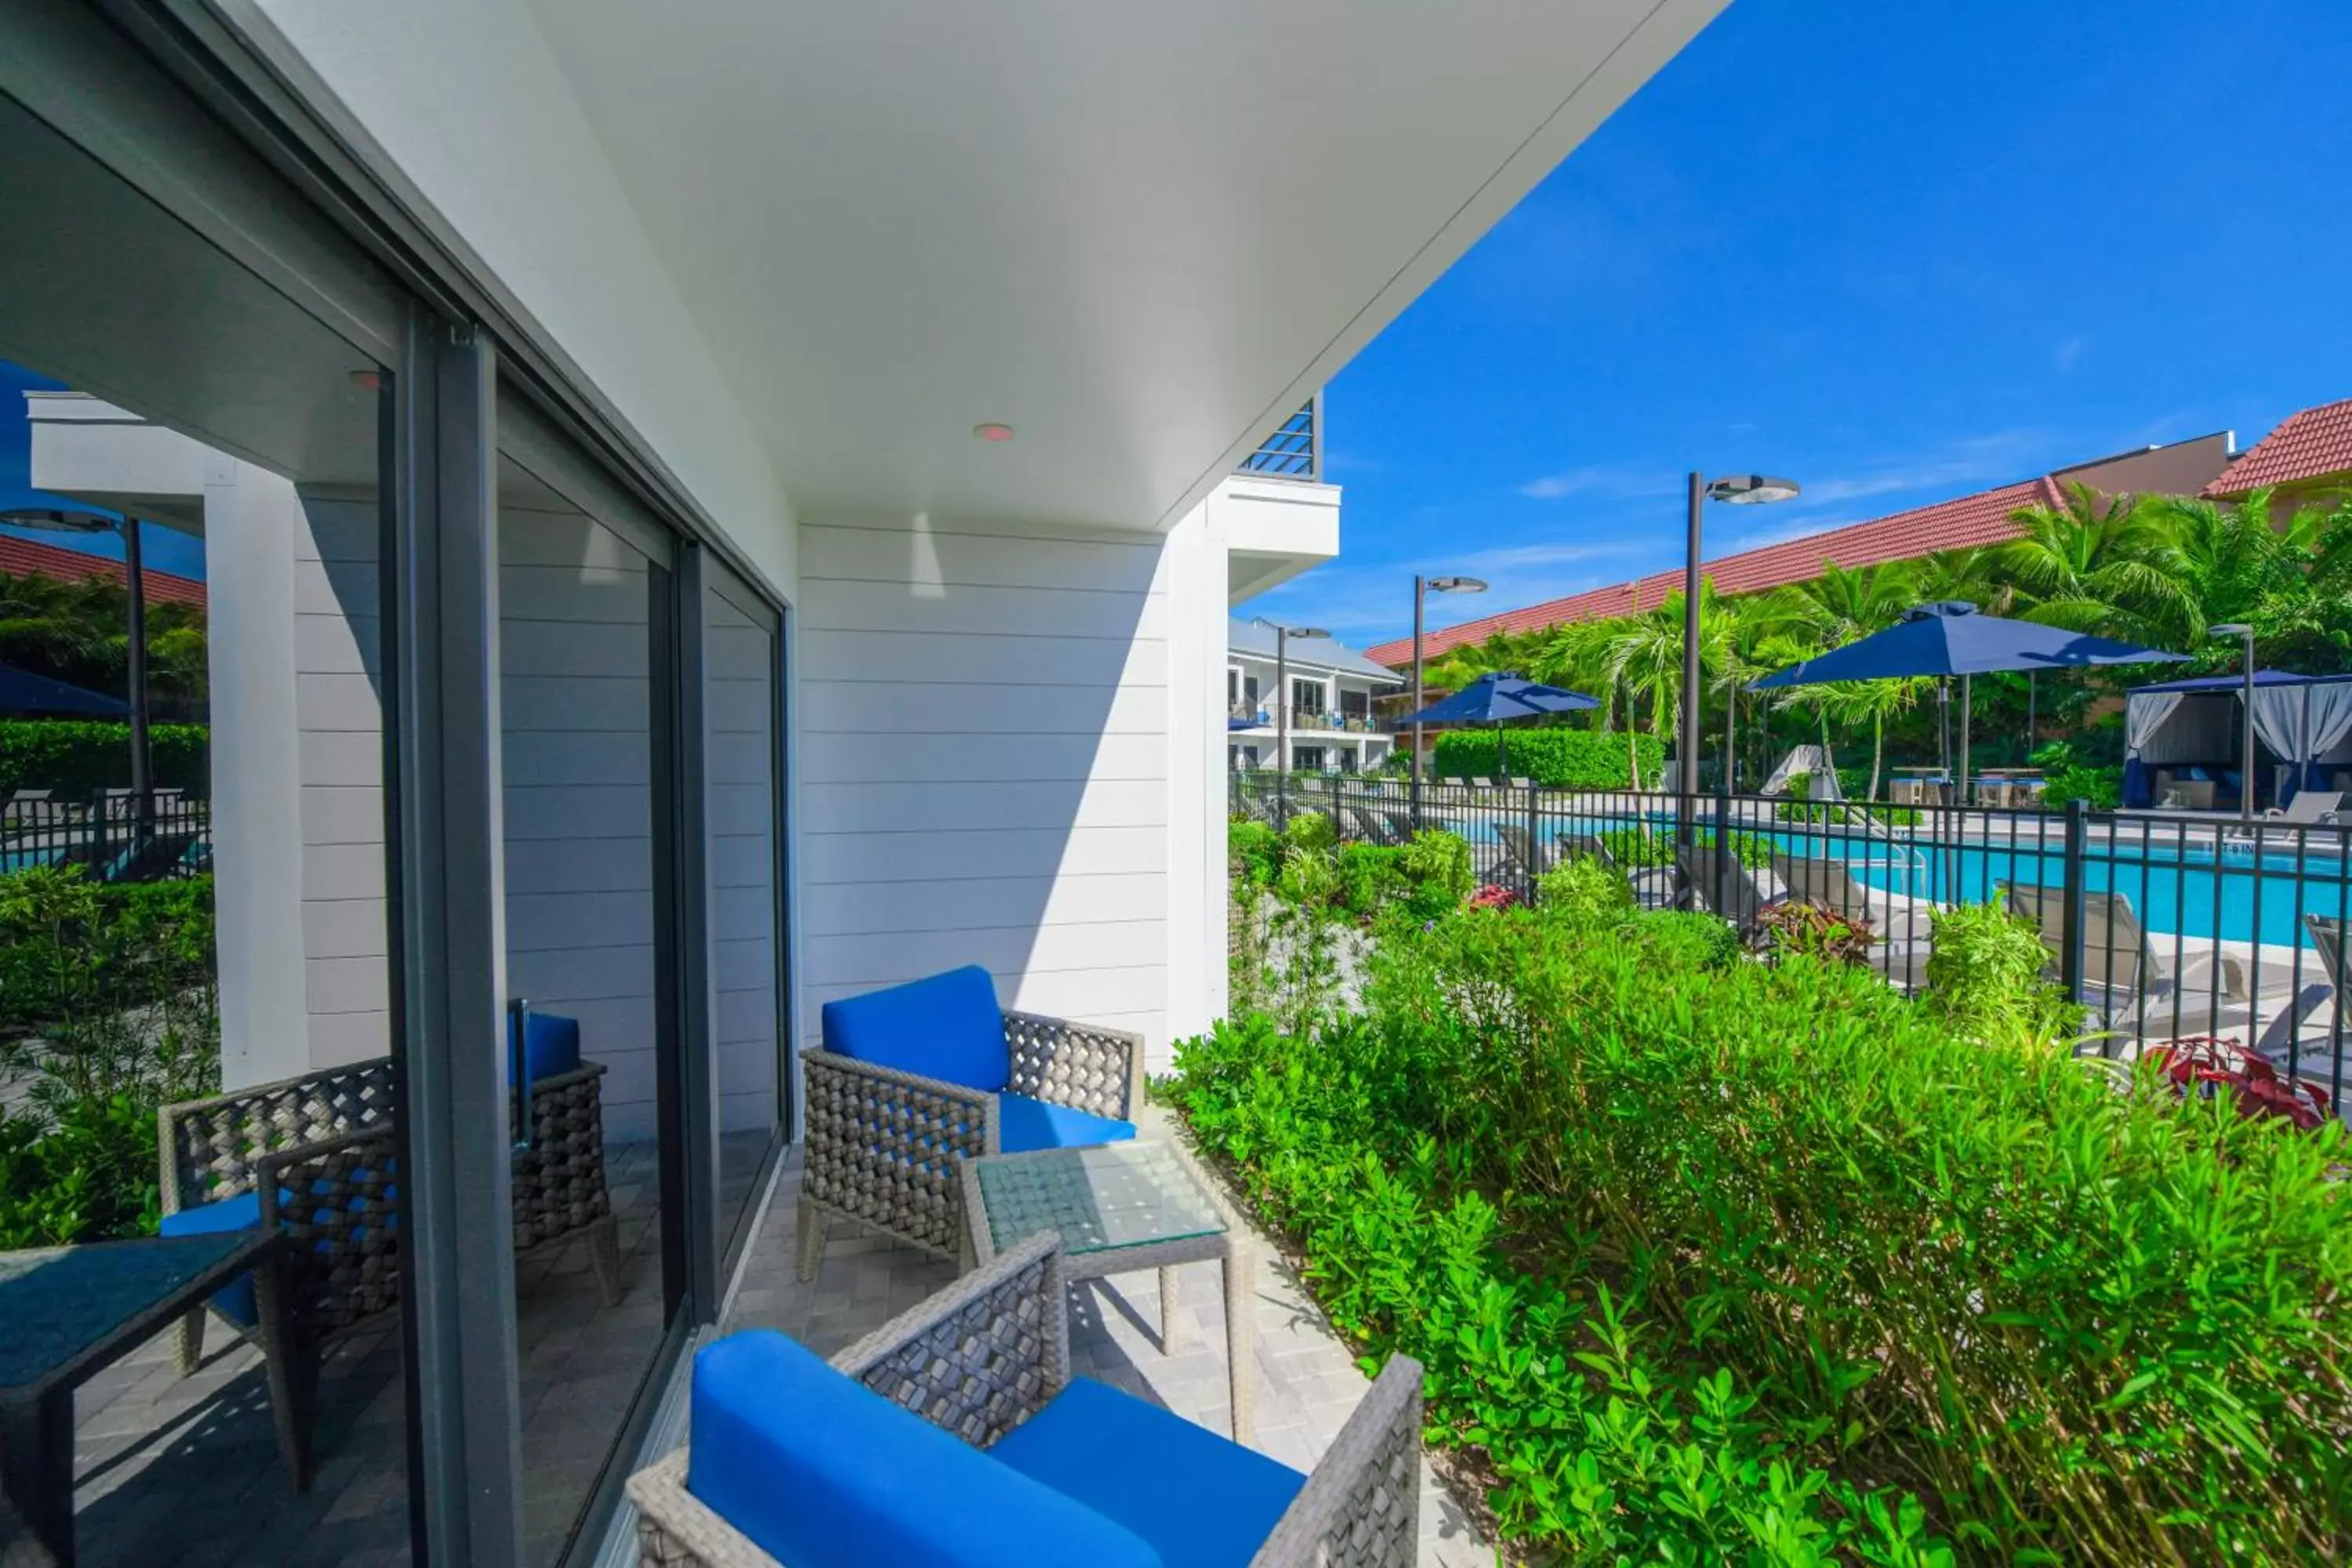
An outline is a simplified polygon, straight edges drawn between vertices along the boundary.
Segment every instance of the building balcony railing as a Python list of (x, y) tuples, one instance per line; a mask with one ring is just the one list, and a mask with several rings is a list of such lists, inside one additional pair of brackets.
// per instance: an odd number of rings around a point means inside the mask
[[(1288, 727), (1295, 731), (1374, 734), (1386, 733), (1383, 724), (1369, 716), (1294, 707), (1287, 715)], [(1268, 729), (1276, 728), (1279, 721), (1272, 704), (1241, 704), (1229, 707), (1229, 719), (1243, 720)]]
[(1238, 472), (1256, 477), (1319, 482), (1324, 470), (1323, 451), (1322, 393), (1318, 393), (1263, 440), (1237, 467)]

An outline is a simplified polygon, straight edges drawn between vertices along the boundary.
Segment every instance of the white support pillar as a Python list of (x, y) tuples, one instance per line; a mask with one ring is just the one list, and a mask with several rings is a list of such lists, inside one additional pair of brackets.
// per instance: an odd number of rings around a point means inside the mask
[(300, 507), (290, 483), (244, 483), (246, 466), (225, 454), (206, 453), (204, 467), (214, 858), (224, 1084), (231, 1089), (299, 1074), (310, 1068), (303, 913), (303, 852), (300, 745), (297, 700), (295, 535)]

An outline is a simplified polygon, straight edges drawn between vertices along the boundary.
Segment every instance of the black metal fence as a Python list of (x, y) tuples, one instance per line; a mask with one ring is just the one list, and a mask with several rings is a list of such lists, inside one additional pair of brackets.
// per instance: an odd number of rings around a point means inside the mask
[(1542, 875), (1570, 857), (1586, 856), (1623, 876), (1645, 906), (1707, 909), (1756, 934), (1782, 903), (1807, 903), (1869, 932), (1869, 964), (1907, 993), (1926, 987), (1938, 911), (2000, 898), (2041, 928), (2053, 974), (2087, 1007), (2110, 1055), (2139, 1043), (2205, 1036), (2240, 1039), (2346, 1106), (2346, 923), (2352, 919), (2352, 828), (2202, 814), (2094, 812), (2076, 803), (2053, 810), (1804, 802), (1771, 797), (1549, 788), (1522, 784), (1410, 783), (1375, 775), (1291, 775), (1243, 772), (1231, 777), (1233, 814), (1280, 825), (1303, 811), (1327, 814), (1345, 841), (1401, 843), (1421, 829), (1444, 829), (1469, 841), (1481, 881), (1532, 900)]
[(11, 874), (39, 867), (81, 866), (95, 879), (110, 882), (146, 881), (192, 878), (212, 869), (209, 802), (172, 788), (153, 791), (144, 807), (129, 789), (105, 789), (87, 796), (68, 799), (44, 789), (17, 788), (0, 800), (0, 874)]

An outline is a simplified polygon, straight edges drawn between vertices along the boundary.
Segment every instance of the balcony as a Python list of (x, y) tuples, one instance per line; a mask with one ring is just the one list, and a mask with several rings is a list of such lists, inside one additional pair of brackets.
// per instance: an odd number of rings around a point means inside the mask
[(1322, 393), (1318, 393), (1263, 440), (1237, 467), (1237, 472), (1255, 477), (1320, 482), (1324, 471), (1323, 450)]
[[(1298, 732), (1325, 732), (1380, 735), (1387, 732), (1379, 721), (1366, 715), (1339, 713), (1327, 710), (1293, 707), (1286, 715), (1288, 728)], [(1278, 718), (1272, 705), (1242, 703), (1228, 706), (1229, 720), (1249, 721), (1250, 728), (1276, 729)]]

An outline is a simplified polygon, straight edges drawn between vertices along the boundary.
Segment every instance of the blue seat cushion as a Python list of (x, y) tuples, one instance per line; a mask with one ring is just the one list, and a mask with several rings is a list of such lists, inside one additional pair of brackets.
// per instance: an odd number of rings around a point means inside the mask
[(1245, 1568), (1307, 1481), (1299, 1473), (1156, 1405), (1089, 1379), (1077, 1378), (1034, 1417), (1000, 1440), (989, 1452), (996, 1460), (1127, 1528), (1152, 1547), (1167, 1568)]
[(1084, 1146), (1133, 1140), (1137, 1131), (1134, 1123), (1104, 1118), (1078, 1110), (1027, 1097), (999, 1093), (1001, 1152), (1009, 1153)]
[[(772, 1331), (749, 1331), (719, 1341), (697, 1354), (692, 1381), (688, 1490), (761, 1549), (792, 1568), (1011, 1568), (1017, 1563), (1096, 1568), (1160, 1568), (1160, 1560), (1136, 1534), (980, 1451), (836, 1371), (798, 1343)], [(1107, 1462), (1124, 1467), (1129, 1456), (1109, 1455)]]
[(1010, 1079), (1010, 1056), (1002, 1013), (989, 972), (978, 965), (969, 965), (918, 981), (825, 1004), (821, 1012), (824, 1048), (863, 1061), (992, 1093), (1003, 1091)]
[[(575, 1070), (581, 1066), (580, 1026), (576, 1018), (525, 1009), (521, 1013), (521, 1062), (532, 1082)], [(509, 1058), (509, 1080), (512, 1084), (518, 1058), (510, 1047)], [(515, 1028), (510, 1014), (509, 1029)]]
[[(190, 1207), (160, 1216), (159, 1234), (167, 1237), (188, 1236), (255, 1229), (259, 1226), (258, 1192), (251, 1191), (230, 1198)], [(246, 1272), (225, 1285), (210, 1298), (211, 1304), (230, 1321), (248, 1329), (257, 1323), (257, 1308), (252, 1275)]]
[[(250, 1191), (235, 1196), (185, 1208), (160, 1216), (158, 1233), (165, 1237), (207, 1234), (256, 1229), (260, 1226), (259, 1192)], [(257, 1304), (252, 1276), (247, 1272), (226, 1284), (210, 1298), (211, 1304), (232, 1322), (249, 1329), (258, 1322)], [(295, 1211), (295, 1194), (281, 1188), (278, 1201), (281, 1218)], [(367, 1227), (354, 1226), (348, 1234), (353, 1245), (365, 1241)], [(388, 1184), (383, 1191), (386, 1203), (397, 1204), (397, 1187)], [(353, 1212), (364, 1211), (370, 1200), (359, 1196), (352, 1205)], [(317, 1245), (322, 1249), (329, 1244), (322, 1240)]]

